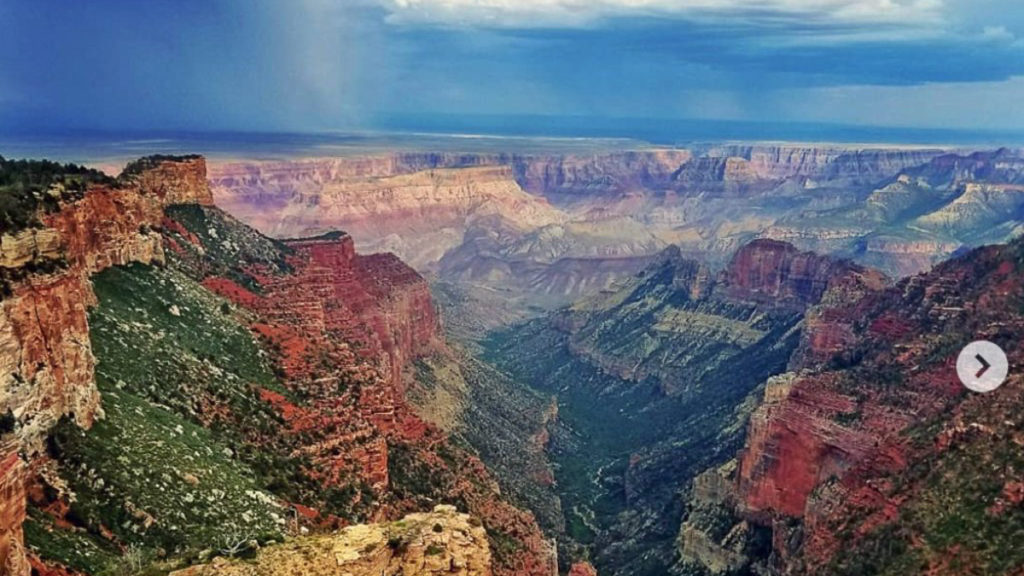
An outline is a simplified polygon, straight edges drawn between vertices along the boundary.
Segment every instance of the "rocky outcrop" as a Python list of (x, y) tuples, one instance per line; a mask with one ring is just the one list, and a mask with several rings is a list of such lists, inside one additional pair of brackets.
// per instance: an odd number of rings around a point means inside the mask
[(3, 459), (0, 463), (0, 573), (15, 576), (27, 575), (30, 571), (23, 541), (22, 527), (26, 514), (26, 500), (24, 483), (26, 474), (24, 464), (17, 452), (17, 445), (5, 440), (5, 444), (0, 446), (3, 450)]
[(59, 231), (47, 228), (42, 229), (28, 228), (13, 234), (6, 234), (0, 235), (0, 267), (7, 269), (19, 268), (29, 264), (34, 261), (55, 260), (60, 256), (61, 241)]
[(570, 567), (569, 576), (599, 576), (596, 570), (589, 562), (576, 562)]
[(439, 319), (427, 285), (423, 278), (393, 254), (357, 255), (352, 237), (346, 234), (329, 234), (318, 238), (285, 241), (286, 245), (294, 251), (288, 262), (295, 272), (278, 282), (268, 281), (265, 315), (285, 321), (298, 316), (304, 327), (342, 334), (347, 340), (363, 342), (365, 355), (385, 354), (386, 376), (397, 386), (400, 381), (401, 370), (409, 361), (438, 349), (441, 341)]
[[(157, 156), (151, 160), (143, 159), (137, 162), (143, 163), (143, 168), (130, 176), (144, 195), (155, 198), (158, 205), (191, 204), (210, 206), (214, 205), (214, 198), (207, 180), (208, 173), (206, 159), (201, 156), (189, 156), (167, 159)], [(130, 164), (127, 171), (133, 172)]]
[(11, 411), (19, 422), (19, 434), (29, 452), (38, 449), (42, 435), (61, 415), (74, 414), (79, 423), (88, 426), (98, 409), (98, 396), (92, 383), (93, 361), (89, 346), (86, 307), (95, 300), (87, 277), (106, 268), (131, 262), (162, 262), (164, 257), (160, 235), (153, 231), (163, 219), (163, 208), (170, 202), (210, 202), (201, 159), (180, 163), (166, 160), (152, 170), (175, 175), (170, 187), (157, 186), (158, 179), (149, 170), (117, 187), (94, 187), (82, 198), (44, 218), (44, 228), (26, 231), (14, 238), (4, 235), (4, 266), (2, 270), (10, 294), (0, 302), (4, 314), (0, 315), (0, 382), (4, 393), (0, 397), (0, 412)]
[(517, 185), (510, 168), (501, 166), (484, 166), (460, 169), (438, 169), (406, 173), (392, 162), (359, 159), (355, 160), (315, 160), (265, 166), (256, 164), (222, 166), (214, 170), (211, 181), (219, 205), (255, 228), (278, 237), (304, 236), (342, 229), (359, 239), (359, 247), (362, 252), (390, 251), (419, 269), (435, 262), (449, 249), (458, 245), (467, 226), (479, 219), (495, 219), (520, 232), (561, 221), (564, 217), (541, 199), (526, 193)]
[(359, 255), (349, 234), (336, 232), (315, 237), (271, 241), (214, 208), (171, 211), (165, 224), (168, 252), (206, 288), (227, 298), (253, 314), (247, 317), (252, 330), (265, 342), (291, 396), (276, 391), (260, 389), (260, 397), (274, 408), (284, 423), (282, 432), (323, 490), (343, 491), (372, 512), (374, 518), (393, 518), (421, 508), (426, 502), (449, 499), (459, 502), (510, 545), (495, 556), (495, 574), (551, 574), (551, 551), (532, 516), (507, 503), (481, 460), (450, 443), (443, 432), (418, 416), (408, 402), (406, 386), (413, 369), (412, 361), (433, 354), (446, 354), (438, 317), (425, 279), (392, 254)]
[(732, 298), (775, 306), (793, 306), (797, 308), (805, 308), (820, 301), (831, 285), (844, 281), (849, 275), (863, 273), (863, 269), (849, 262), (798, 250), (790, 244), (764, 239), (751, 242), (738, 250), (724, 274), (723, 283), (725, 292)]
[[(1009, 496), (950, 488), (947, 483), (964, 484), (984, 480), (994, 487), (1010, 486), (1016, 473), (990, 465), (1002, 445), (1014, 443), (1015, 416), (1008, 417), (1021, 403), (1019, 382), (1012, 377), (998, 391), (986, 396), (966, 395), (955, 374), (955, 356), (962, 345), (977, 338), (998, 341), (1012, 359), (1020, 352), (1011, 335), (1020, 332), (1023, 321), (1010, 309), (1021, 297), (1020, 240), (1007, 246), (986, 248), (939, 266), (929, 274), (906, 279), (892, 288), (867, 292), (823, 309), (791, 362), (792, 373), (766, 389), (764, 402), (752, 416), (735, 478), (736, 508), (742, 518), (772, 528), (774, 556), (783, 573), (817, 574), (856, 573), (915, 560), (935, 573), (945, 573), (953, 558), (968, 558), (972, 567), (1006, 565), (1006, 558), (990, 555), (988, 542), (990, 520), (1008, 512)], [(935, 543), (927, 539), (946, 518), (956, 518), (951, 537)], [(958, 534), (965, 526), (976, 526), (987, 535), (979, 539)]]
[[(89, 427), (102, 412), (94, 379), (94, 359), (90, 345), (86, 309), (96, 301), (88, 277), (108, 267), (133, 262), (162, 262), (164, 257), (160, 236), (152, 230), (160, 224), (164, 207), (170, 203), (209, 202), (211, 198), (205, 180), (205, 165), (200, 158), (181, 162), (169, 158), (115, 185), (92, 186), (83, 196), (42, 217), (42, 228), (25, 230), (14, 236), (3, 234), (0, 278), (6, 293), (0, 303), (0, 413), (13, 416), (14, 451), (5, 453), (7, 460), (18, 451), (31, 457), (42, 450), (47, 431), (63, 416), (72, 415), (82, 427)], [(16, 556), (0, 560), (20, 567), (21, 573), (27, 573), (19, 544), (6, 548)], [(162, 176), (172, 177), (166, 185), (160, 184)], [(6, 470), (16, 470), (16, 464), (10, 464)]]
[(208, 564), (174, 572), (171, 576), (289, 576), (295, 574), (315, 574), (324, 576), (491, 576), (491, 554), (486, 533), (479, 521), (465, 514), (458, 514), (453, 506), (438, 505), (433, 512), (412, 514), (395, 523), (351, 526), (331, 535), (298, 538), (260, 550), (253, 561), (235, 561), (218, 558)]

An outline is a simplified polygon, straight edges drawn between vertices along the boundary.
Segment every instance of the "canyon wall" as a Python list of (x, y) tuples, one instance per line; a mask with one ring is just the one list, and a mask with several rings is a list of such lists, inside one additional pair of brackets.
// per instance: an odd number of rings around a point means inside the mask
[[(421, 508), (427, 500), (454, 500), (494, 531), (515, 542), (515, 549), (499, 555), (494, 569), (496, 574), (551, 574), (551, 551), (531, 515), (508, 504), (479, 458), (451, 444), (443, 432), (418, 416), (406, 397), (415, 360), (450, 356), (440, 332), (440, 321), (425, 279), (392, 254), (359, 255), (351, 236), (342, 232), (277, 241), (265, 238), (216, 208), (170, 210), (165, 225), (168, 247), (176, 263), (211, 291), (254, 313), (248, 326), (268, 345), (289, 394), (263, 388), (259, 393), (285, 421), (282, 435), (302, 455), (322, 492), (354, 493), (355, 506), (364, 507), (371, 518), (392, 518)], [(373, 491), (360, 496), (364, 485)]]
[(0, 466), (0, 573), (16, 576), (28, 575), (30, 571), (24, 545), (22, 527), (26, 514), (26, 498), (24, 485), (26, 474), (24, 463), (18, 452), (17, 443), (6, 441), (2, 447), (4, 456)]
[[(5, 503), (5, 510), (24, 510), (24, 494), (17, 489), (20, 466), (18, 452), (31, 458), (40, 452), (49, 429), (63, 416), (72, 415), (80, 426), (89, 427), (102, 412), (94, 379), (95, 362), (90, 345), (86, 308), (96, 301), (88, 277), (108, 267), (135, 262), (162, 262), (164, 257), (160, 236), (151, 229), (160, 225), (164, 207), (172, 203), (213, 203), (205, 178), (205, 162), (201, 158), (178, 161), (168, 160), (117, 185), (93, 187), (81, 198), (44, 217), (42, 227), (2, 235), (0, 279), (6, 292), (0, 304), (0, 411), (15, 420), (13, 433), (17, 440), (5, 454), (5, 495), (16, 501)], [(27, 574), (24, 559), (18, 559), (24, 548), (19, 544), (0, 547), (10, 555), (0, 561), (20, 568), (11, 574)]]
[[(114, 184), (92, 186), (77, 198), (41, 215), (41, 226), (1, 237), (3, 294), (0, 336), (4, 460), (0, 472), (0, 563), (10, 575), (23, 576), (30, 571), (21, 524), (29, 522), (34, 566), (69, 564), (86, 573), (100, 573), (109, 566), (50, 546), (51, 537), (93, 541), (103, 557), (131, 543), (174, 556), (196, 544), (232, 537), (232, 530), (279, 528), (284, 507), (295, 512), (295, 528), (333, 529), (353, 521), (397, 519), (440, 501), (454, 501), (481, 521), (463, 530), (468, 519), (446, 508), (427, 518), (454, 529), (430, 532), (393, 557), (400, 573), (491, 574), (488, 538), (503, 544), (495, 552), (493, 573), (549, 576), (555, 570), (553, 552), (532, 515), (510, 504), (481, 460), (415, 414), (405, 395), (413, 360), (450, 355), (440, 333), (440, 319), (425, 279), (393, 254), (358, 255), (352, 236), (339, 232), (275, 241), (258, 234), (213, 206), (202, 157), (154, 157), (131, 163)], [(452, 173), (444, 176), (454, 199), (467, 184)], [(114, 438), (120, 455), (105, 458)], [(188, 448), (176, 437), (191, 429)], [(442, 555), (433, 550), (440, 544), (456, 546)], [(138, 476), (138, 470), (152, 470), (156, 480)], [(199, 511), (188, 503), (207, 498)], [(26, 491), (33, 514), (26, 517)], [(156, 482), (166, 494), (152, 494)]]
[(9, 294), (3, 299), (0, 320), (0, 356), (3, 392), (0, 396), (0, 412), (10, 411), (19, 422), (19, 435), (27, 452), (37, 452), (48, 427), (63, 415), (73, 414), (79, 423), (87, 427), (96, 415), (99, 400), (93, 381), (94, 364), (89, 345), (86, 307), (95, 301), (88, 277), (108, 267), (135, 262), (162, 262), (164, 257), (160, 235), (153, 231), (163, 219), (163, 208), (172, 203), (213, 204), (206, 181), (204, 159), (180, 161), (167, 161), (118, 187), (95, 187), (81, 199), (44, 218), (43, 228), (2, 236), (3, 272)]
[[(1015, 212), (1022, 203), (1015, 191), (1017, 154), (1011, 150), (962, 156), (933, 149), (885, 149), (767, 144), (696, 146), (691, 149), (655, 149), (582, 154), (408, 153), (352, 158), (223, 163), (211, 168), (211, 184), (219, 205), (259, 229), (278, 237), (317, 234), (334, 228), (350, 231), (362, 251), (392, 250), (419, 271), (437, 274), (442, 280), (496, 289), (510, 288), (537, 295), (554, 306), (604, 290), (642, 268), (665, 246), (673, 244), (717, 267), (725, 265), (735, 250), (758, 236), (791, 242), (800, 248), (850, 258), (898, 276), (924, 270), (963, 247), (1007, 238), (1020, 226)], [(955, 190), (969, 182), (989, 185), (964, 195)]]
[(359, 160), (314, 160), (291, 163), (229, 165), (216, 168), (210, 177), (219, 205), (248, 224), (270, 235), (281, 237), (307, 236), (334, 230), (345, 230), (358, 239), (361, 252), (392, 251), (414, 266), (421, 267), (436, 261), (449, 249), (461, 243), (463, 231), (477, 221), (490, 220), (520, 232), (559, 222), (564, 217), (541, 199), (525, 193), (517, 185), (509, 168), (495, 165), (459, 169), (439, 168), (416, 172), (407, 172), (410, 168), (431, 163), (407, 157)]
[[(1013, 573), (1023, 559), (1003, 540), (1002, 531), (1024, 519), (1016, 489), (1019, 452), (1019, 408), (1024, 400), (1020, 379), (1012, 375), (998, 391), (984, 395), (967, 393), (956, 377), (956, 353), (971, 340), (984, 339), (1000, 343), (1012, 362), (1021, 353), (1015, 337), (1024, 326), (1016, 307), (1022, 301), (1021, 240), (1009, 244), (983, 248), (887, 288), (866, 285), (850, 291), (829, 294), (809, 315), (799, 345), (790, 360), (789, 371), (766, 382), (759, 407), (750, 416), (745, 445), (729, 468), (705, 472), (716, 479), (715, 490), (702, 489), (707, 483), (694, 483), (681, 548), (683, 560), (695, 562), (711, 573), (726, 573), (716, 558), (731, 556), (735, 567), (786, 574), (863, 574), (897, 568), (926, 573), (990, 572)], [(768, 533), (748, 540), (728, 535), (754, 530)]]
[(850, 282), (866, 282), (869, 286), (880, 288), (887, 282), (883, 274), (825, 255), (799, 251), (790, 244), (767, 239), (753, 241), (738, 250), (724, 273), (722, 282), (725, 291), (730, 297), (764, 305), (782, 307), (790, 306), (803, 310), (822, 301), (828, 292)]
[[(648, 573), (666, 573), (673, 561), (675, 540), (682, 512), (677, 505), (678, 496), (703, 469), (723, 462), (742, 446), (744, 425), (764, 380), (786, 369), (792, 353), (800, 346), (801, 321), (808, 310), (840, 294), (884, 286), (885, 277), (851, 262), (804, 252), (789, 244), (761, 238), (740, 248), (723, 271), (716, 272), (676, 247), (667, 248), (633, 278), (612, 290), (596, 294), (549, 316), (498, 333), (485, 343), (501, 369), (541, 390), (557, 396), (561, 423), (552, 430), (550, 451), (557, 464), (555, 475), (567, 523), (582, 524), (594, 534), (583, 543), (589, 556), (565, 544), (564, 557), (590, 557), (602, 574), (635, 574), (640, 556)], [(685, 534), (690, 547), (720, 565), (736, 566), (739, 552), (714, 549), (711, 541), (692, 531)], [(736, 539), (756, 538), (752, 529), (735, 532)]]

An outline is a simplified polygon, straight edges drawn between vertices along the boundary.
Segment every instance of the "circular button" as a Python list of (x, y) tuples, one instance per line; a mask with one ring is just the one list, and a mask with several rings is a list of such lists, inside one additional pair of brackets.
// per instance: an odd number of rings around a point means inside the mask
[(983, 393), (990, 392), (1002, 385), (1008, 375), (1008, 362), (1005, 354), (999, 346), (991, 342), (982, 340), (970, 343), (960, 353), (957, 362), (957, 373), (964, 386), (973, 391)]

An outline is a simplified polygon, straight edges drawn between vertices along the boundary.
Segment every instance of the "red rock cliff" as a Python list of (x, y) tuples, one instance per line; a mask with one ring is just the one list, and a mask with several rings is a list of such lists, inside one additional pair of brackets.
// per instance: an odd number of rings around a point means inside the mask
[(867, 281), (880, 288), (884, 280), (884, 276), (846, 261), (810, 252), (803, 252), (788, 243), (769, 239), (761, 239), (753, 241), (739, 249), (724, 272), (722, 282), (726, 294), (735, 299), (775, 305), (792, 306), (799, 309), (820, 302), (830, 289), (842, 289), (847, 284)]
[[(953, 444), (973, 442), (986, 447), (975, 452), (979, 467), (1002, 434), (1011, 436), (1020, 400), (1020, 380), (1012, 376), (997, 392), (987, 395), (967, 395), (955, 372), (956, 355), (961, 346), (976, 338), (1001, 342), (1012, 364), (1021, 351), (1015, 337), (1024, 327), (1017, 310), (1022, 294), (1020, 242), (1005, 246), (985, 248), (885, 290), (868, 290), (859, 297), (818, 310), (809, 320), (803, 343), (791, 363), (792, 373), (767, 386), (764, 404), (751, 416), (746, 447), (740, 455), (736, 484), (740, 511), (755, 520), (773, 526), (775, 551), (787, 573), (824, 574), (837, 554), (883, 526), (895, 522), (926, 484), (915, 479), (933, 467)], [(953, 573), (941, 567), (944, 560), (957, 555), (957, 550), (931, 549), (932, 567), (927, 573)], [(998, 484), (1017, 480), (1017, 472), (993, 467), (982, 473)], [(927, 534), (910, 534), (914, 547), (925, 546)], [(794, 521), (801, 526), (802, 538), (791, 538)], [(911, 429), (918, 429), (919, 441), (912, 441)], [(999, 511), (999, 498), (995, 498), (992, 510)]]
[(198, 158), (180, 162), (163, 161), (125, 181), (118, 187), (94, 186), (80, 199), (43, 218), (43, 227), (4, 235), (0, 241), (0, 280), (4, 280), (8, 292), (0, 303), (0, 414), (12, 413), (17, 423), (14, 442), (4, 454), (3, 484), (1, 508), (6, 511), (0, 527), (11, 544), (0, 544), (0, 565), (14, 566), (8, 574), (28, 574), (20, 540), (20, 531), (10, 527), (19, 523), (17, 510), (24, 510), (23, 492), (19, 491), (20, 467), (19, 451), (31, 457), (41, 451), (47, 430), (63, 416), (72, 415), (79, 424), (87, 428), (102, 413), (94, 377), (94, 359), (90, 345), (86, 309), (96, 301), (88, 277), (109, 266), (164, 260), (160, 236), (150, 230), (161, 222), (164, 207), (172, 203), (208, 203), (212, 200), (205, 179), (205, 162)]
[[(303, 405), (293, 405), (280, 395), (264, 390), (264, 398), (277, 408), (313, 465), (325, 489), (346, 482), (354, 473), (374, 489), (381, 505), (375, 512), (379, 517), (396, 517), (422, 506), (416, 500), (396, 496), (388, 463), (413, 459), (432, 471), (438, 497), (464, 502), (467, 509), (487, 525), (515, 539), (521, 546), (494, 569), (496, 574), (552, 575), (551, 552), (532, 516), (505, 503), (487, 469), (476, 457), (456, 451), (457, 459), (453, 464), (438, 455), (447, 439), (441, 431), (419, 419), (406, 400), (402, 376), (411, 360), (443, 349), (438, 317), (425, 279), (392, 254), (358, 255), (349, 235), (337, 232), (317, 237), (283, 241), (288, 269), (283, 273), (267, 273), (255, 267), (246, 271), (258, 279), (261, 289), (255, 293), (222, 276), (207, 276), (203, 285), (256, 312), (252, 328), (269, 343), (285, 376), (285, 384), (305, 397)], [(175, 242), (199, 242), (184, 229), (176, 231)]]

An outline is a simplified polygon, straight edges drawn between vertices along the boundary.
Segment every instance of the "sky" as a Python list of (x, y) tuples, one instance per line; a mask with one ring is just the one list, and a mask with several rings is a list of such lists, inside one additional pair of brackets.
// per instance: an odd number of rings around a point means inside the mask
[(1019, 0), (148, 0), (0, 0), (0, 131), (17, 132), (74, 128), (116, 130), (346, 131), (415, 126), (466, 126), (466, 118), (575, 118), (590, 125), (620, 125), (629, 119), (831, 124), (1024, 132), (1024, 3)]

